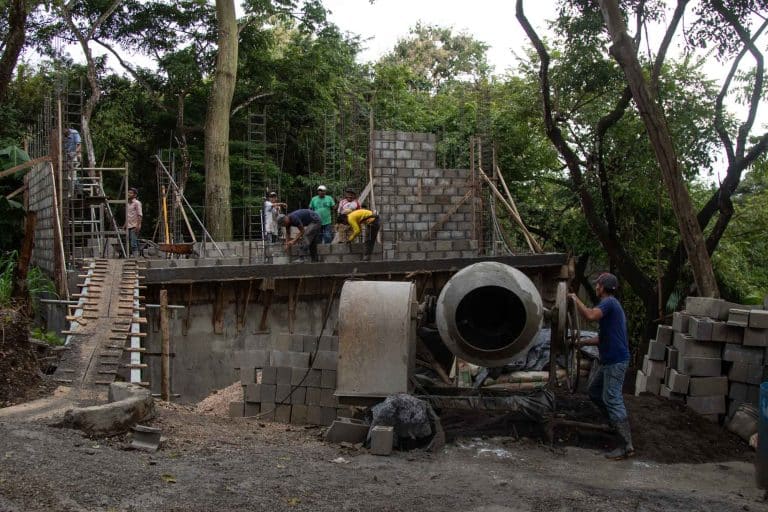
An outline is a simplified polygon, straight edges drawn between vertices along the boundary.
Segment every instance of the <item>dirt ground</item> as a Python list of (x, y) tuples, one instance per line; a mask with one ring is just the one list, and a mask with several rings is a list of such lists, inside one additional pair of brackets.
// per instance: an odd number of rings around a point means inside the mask
[[(363, 450), (324, 443), (321, 428), (303, 428), (199, 413), (194, 406), (160, 405), (158, 417), (150, 423), (163, 429), (164, 447), (155, 454), (127, 450), (127, 436), (90, 440), (77, 431), (50, 427), (44, 423), (0, 423), (0, 511), (210, 511), (263, 510), (364, 511), (377, 510), (548, 511), (768, 510), (762, 491), (755, 489), (751, 453), (720, 427), (682, 424), (684, 414), (668, 422), (658, 409), (653, 429), (664, 442), (662, 451), (648, 448), (659, 440), (647, 434), (638, 434), (639, 456), (629, 461), (607, 462), (597, 449), (567, 446), (568, 442), (610, 444), (611, 438), (583, 440), (560, 435), (554, 449), (506, 425), (500, 417), (476, 421), (474, 427), (445, 414), (444, 421), (450, 442), (439, 453), (397, 452), (391, 457), (376, 457)], [(691, 459), (710, 459), (718, 462), (669, 464), (653, 461), (663, 452), (679, 457), (674, 434), (689, 449), (701, 449), (709, 444), (691, 444), (690, 439), (701, 437), (719, 431), (719, 441)], [(630, 411), (637, 420), (646, 420), (661, 401), (654, 397), (628, 398)], [(570, 406), (588, 416), (588, 404), (575, 400)]]
[(41, 379), (35, 348), (28, 342), (28, 321), (21, 312), (21, 308), (3, 307), (0, 311), (0, 408), (23, 402), (48, 394), (51, 390), (49, 385)]

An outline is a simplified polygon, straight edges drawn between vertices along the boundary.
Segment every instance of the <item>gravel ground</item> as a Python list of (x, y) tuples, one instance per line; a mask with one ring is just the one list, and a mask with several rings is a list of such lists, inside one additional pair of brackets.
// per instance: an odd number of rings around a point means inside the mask
[(663, 464), (638, 458), (621, 462), (606, 462), (597, 451), (580, 448), (550, 449), (535, 441), (505, 437), (458, 437), (440, 453), (408, 452), (378, 458), (360, 450), (323, 443), (321, 429), (296, 427), (196, 413), (194, 406), (161, 405), (153, 425), (161, 427), (166, 438), (162, 449), (154, 454), (126, 450), (127, 438), (90, 439), (73, 430), (53, 428), (43, 423), (0, 423), (0, 511), (187, 511), (282, 510), (338, 511), (405, 510), (434, 511), (458, 508), (463, 511), (635, 511), (700, 510), (705, 511), (768, 510), (761, 491), (755, 489), (752, 464), (742, 461), (696, 464)]

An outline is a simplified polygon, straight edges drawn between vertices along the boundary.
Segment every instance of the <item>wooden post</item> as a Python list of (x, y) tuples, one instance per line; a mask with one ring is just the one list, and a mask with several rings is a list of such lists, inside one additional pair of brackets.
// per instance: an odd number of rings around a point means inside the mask
[(34, 239), (37, 216), (36, 211), (28, 211), (26, 215), (25, 224), (25, 233), (17, 264), (15, 269), (11, 296), (24, 302), (24, 307), (27, 313), (29, 312), (31, 307), (27, 284), (27, 276), (34, 245)]
[(170, 401), (170, 338), (168, 312), (168, 293), (165, 288), (160, 291), (160, 321), (162, 342), (161, 355), (161, 398), (165, 401)]

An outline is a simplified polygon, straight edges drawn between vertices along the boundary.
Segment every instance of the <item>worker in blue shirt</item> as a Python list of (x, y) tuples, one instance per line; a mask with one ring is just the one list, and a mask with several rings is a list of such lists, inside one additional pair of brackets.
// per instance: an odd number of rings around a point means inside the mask
[[(321, 219), (317, 212), (307, 209), (300, 209), (294, 211), (287, 215), (279, 215), (277, 222), (278, 226), (286, 227), (286, 250), (300, 242), (302, 251), (300, 260), (302, 262), (308, 248), (311, 259), (311, 261), (315, 262), (319, 261), (317, 247), (321, 234)], [(291, 227), (297, 228), (299, 234), (294, 238), (291, 237)]]
[(620, 460), (635, 455), (627, 412), (623, 399), (622, 390), (629, 359), (629, 352), (626, 316), (620, 303), (615, 296), (619, 284), (615, 274), (603, 273), (595, 281), (595, 290), (600, 300), (596, 308), (587, 308), (575, 293), (569, 294), (581, 316), (590, 321), (597, 321), (599, 325), (598, 337), (580, 341), (580, 345), (597, 345), (600, 358), (600, 367), (595, 377), (589, 386), (589, 397), (607, 416), (610, 422), (622, 439), (623, 445), (606, 454), (607, 459)]

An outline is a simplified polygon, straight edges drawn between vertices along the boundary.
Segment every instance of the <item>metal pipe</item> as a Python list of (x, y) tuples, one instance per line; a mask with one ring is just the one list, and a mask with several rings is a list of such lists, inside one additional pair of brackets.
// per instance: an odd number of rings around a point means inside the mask
[(452, 277), (443, 288), (436, 304), (436, 321), (442, 340), (455, 355), (466, 361), (486, 367), (502, 366), (527, 349), (540, 329), (543, 316), (543, 307), (541, 297), (533, 282), (524, 274), (511, 266), (496, 262), (481, 262), (464, 268)]

